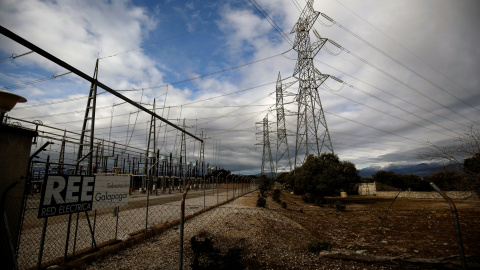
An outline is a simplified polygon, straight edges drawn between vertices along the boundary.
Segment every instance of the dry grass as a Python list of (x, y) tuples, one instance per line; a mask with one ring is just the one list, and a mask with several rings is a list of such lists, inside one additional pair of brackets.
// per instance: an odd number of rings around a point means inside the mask
[[(193, 253), (188, 242), (193, 235), (208, 234), (221, 254), (225, 254), (231, 249), (242, 249), (242, 262), (245, 269), (438, 269), (459, 268), (458, 252), (452, 218), (448, 205), (440, 200), (422, 200), (398, 198), (386, 216), (386, 210), (394, 198), (361, 197), (357, 196), (345, 198), (327, 198), (327, 200), (340, 201), (347, 206), (345, 212), (340, 212), (326, 206), (316, 206), (303, 203), (301, 197), (282, 192), (280, 199), (288, 204), (286, 210), (268, 197), (266, 209), (255, 207), (258, 193), (253, 193), (246, 197), (235, 201), (227, 207), (212, 210), (193, 219), (186, 224), (185, 250), (185, 269), (189, 269), (193, 258)], [(178, 230), (174, 229), (143, 243), (85, 267), (85, 269), (178, 269)], [(480, 205), (479, 200), (457, 201), (467, 261), (470, 267), (478, 267), (480, 250)], [(333, 252), (312, 253), (308, 251), (309, 244), (316, 241), (324, 241), (332, 244)]]

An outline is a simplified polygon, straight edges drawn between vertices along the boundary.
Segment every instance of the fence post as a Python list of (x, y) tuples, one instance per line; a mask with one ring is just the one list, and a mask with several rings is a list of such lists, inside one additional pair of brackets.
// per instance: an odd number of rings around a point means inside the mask
[[(46, 231), (48, 222), (48, 217), (45, 217), (42, 229), (39, 252), (38, 256), (37, 265), (37, 269), (40, 269), (43, 255), (44, 244)], [(44, 184), (47, 176), (48, 178), (48, 174), (50, 165), (49, 160), (50, 162), (50, 155), (48, 155), (47, 158), (47, 162), (45, 168), (44, 179)]]
[(179, 269), (182, 270), (183, 268), (183, 246), (184, 242), (183, 238), (184, 234), (184, 227), (185, 207), (185, 202), (186, 196), (188, 192), (190, 184), (190, 182), (189, 181), (186, 187), (185, 186), (185, 191), (182, 197), (181, 208), (180, 227), (180, 240), (179, 265)]
[(457, 210), (455, 205), (451, 199), (444, 193), (432, 182), (430, 182), (430, 185), (449, 203), (454, 221), (456, 236), (457, 243), (459, 251), (461, 261), (462, 269), (467, 269), (466, 262), (465, 254), (462, 240), (460, 228), (458, 219)]

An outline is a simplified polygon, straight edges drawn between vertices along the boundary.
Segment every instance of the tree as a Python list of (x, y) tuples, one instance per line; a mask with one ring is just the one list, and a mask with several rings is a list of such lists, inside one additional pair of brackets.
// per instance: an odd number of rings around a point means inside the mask
[(382, 183), (389, 186), (403, 189), (403, 184), (400, 179), (398, 175), (391, 171), (386, 171), (380, 170), (372, 176), (373, 180), (373, 181)]
[(372, 177), (375, 182), (379, 182), (387, 185), (392, 187), (399, 188), (403, 190), (407, 190), (409, 188), (415, 191), (427, 191), (432, 189), (427, 182), (422, 180), (419, 176), (412, 174), (404, 175), (396, 174), (391, 171), (385, 171), (381, 170), (383, 171), (379, 171)]
[(294, 188), (294, 192), (298, 194), (303, 194), (308, 193), (313, 197), (317, 198), (329, 195), (337, 194), (341, 191), (345, 191), (349, 192), (353, 191), (356, 183), (360, 182), (360, 177), (358, 171), (353, 163), (346, 161), (340, 161), (337, 155), (329, 153), (324, 153), (320, 156), (316, 157), (312, 155), (308, 156), (305, 162), (301, 167), (290, 173), (288, 177), (285, 177), (286, 182)]
[(445, 166), (445, 172), (455, 173), (461, 176), (456, 181), (455, 185), (458, 190), (475, 192), (480, 197), (480, 129), (474, 129), (473, 126), (466, 130), (463, 136), (455, 139), (453, 145), (445, 146), (441, 146), (431, 143), (431, 150), (420, 154), (420, 158), (432, 161), (442, 160), (450, 166)]
[(401, 178), (403, 183), (404, 188), (406, 189), (410, 188), (414, 191), (430, 191), (431, 189), (429, 182), (422, 180), (422, 178), (417, 175), (412, 174), (408, 174), (406, 175), (400, 175)]
[(441, 190), (446, 191), (451, 191), (460, 190), (461, 188), (459, 185), (462, 181), (463, 176), (460, 174), (454, 171), (442, 171), (434, 174), (430, 176), (425, 177), (425, 181), (428, 182), (432, 182), (436, 184)]

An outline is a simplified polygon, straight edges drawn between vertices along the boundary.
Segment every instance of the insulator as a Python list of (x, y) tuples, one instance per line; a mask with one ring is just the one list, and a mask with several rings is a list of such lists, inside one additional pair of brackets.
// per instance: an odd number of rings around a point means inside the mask
[(341, 49), (343, 49), (343, 47), (339, 45), (339, 44), (334, 41), (329, 39), (329, 42), (335, 46)]
[(330, 76), (331, 78), (341, 83), (345, 83), (343, 81), (334, 76)]
[(332, 22), (334, 22), (334, 20), (325, 14), (323, 13), (321, 13), (322, 16), (328, 20)]

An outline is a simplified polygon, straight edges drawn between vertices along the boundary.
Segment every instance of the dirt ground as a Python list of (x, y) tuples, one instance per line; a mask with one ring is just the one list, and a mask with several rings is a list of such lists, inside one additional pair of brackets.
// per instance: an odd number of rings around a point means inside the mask
[[(283, 208), (280, 203), (272, 201), (270, 195), (267, 201), (267, 208), (293, 221), (300, 226), (286, 233), (303, 234), (304, 241), (308, 244), (315, 240), (324, 241), (332, 244), (332, 250), (346, 254), (372, 255), (371, 260), (376, 256), (383, 263), (377, 265), (403, 268), (407, 266), (415, 268), (455, 268), (459, 267), (458, 247), (456, 239), (453, 219), (449, 205), (445, 200), (398, 198), (387, 198), (360, 196), (350, 196), (346, 198), (334, 197), (325, 198), (324, 204), (317, 206), (304, 203), (300, 196), (282, 192), (280, 199), (287, 207)], [(470, 264), (469, 268), (474, 269), (479, 266), (480, 252), (480, 200), (454, 200), (458, 211), (463, 243), (467, 260)], [(402, 260), (413, 261), (440, 262), (448, 257), (440, 264), (421, 264), (402, 262)], [(345, 211), (338, 211), (332, 207), (337, 201), (346, 206)], [(243, 202), (253, 206), (256, 202), (256, 198), (252, 196)], [(384, 258), (396, 258), (392, 262)], [(452, 261), (454, 265), (447, 265), (447, 261)], [(342, 256), (346, 259), (356, 256)]]
[[(274, 202), (270, 192), (265, 208), (256, 207), (258, 192), (254, 192), (223, 207), (219, 207), (196, 217), (186, 223), (184, 269), (386, 269), (461, 269), (452, 215), (448, 204), (443, 200), (397, 198), (392, 205), (393, 198), (387, 198), (356, 196), (326, 198), (326, 203), (319, 206), (304, 203), (300, 196), (292, 195), (286, 192), (281, 193), (280, 200), (285, 203), (286, 209), (280, 203)], [(174, 228), (149, 240), (103, 259), (83, 266), (82, 269), (178, 269), (178, 228)], [(468, 269), (480, 269), (480, 200), (455, 200), (458, 210)], [(189, 240), (195, 235), (199, 240), (208, 238), (212, 240), (210, 251), (196, 255)], [(326, 243), (331, 245), (331, 251), (311, 252), (312, 243)], [(344, 212), (331, 207), (337, 200), (347, 207)], [(198, 260), (195, 267), (195, 256)]]

